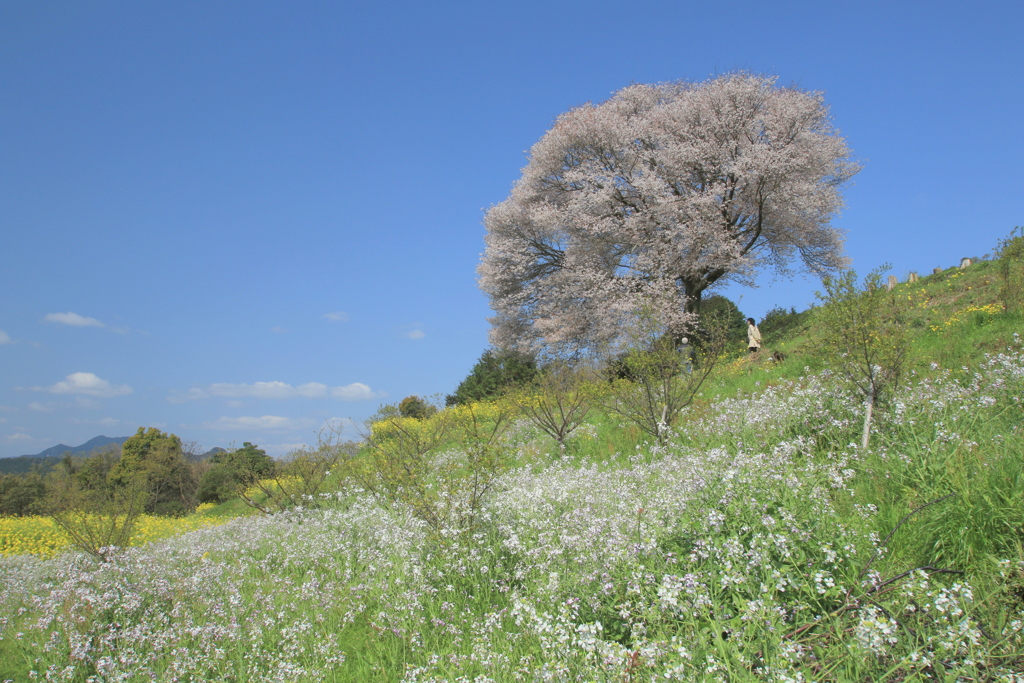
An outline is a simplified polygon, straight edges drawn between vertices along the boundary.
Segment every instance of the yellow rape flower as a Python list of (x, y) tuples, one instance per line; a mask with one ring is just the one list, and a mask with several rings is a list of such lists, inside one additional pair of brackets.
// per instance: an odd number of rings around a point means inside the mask
[[(40, 516), (0, 517), (0, 555), (34, 555), (46, 558), (53, 557), (68, 548), (71, 543), (62, 529), (48, 517)], [(194, 515), (183, 517), (165, 517), (142, 515), (137, 522), (129, 545), (141, 546), (151, 542), (199, 529), (223, 524), (229, 520)]]

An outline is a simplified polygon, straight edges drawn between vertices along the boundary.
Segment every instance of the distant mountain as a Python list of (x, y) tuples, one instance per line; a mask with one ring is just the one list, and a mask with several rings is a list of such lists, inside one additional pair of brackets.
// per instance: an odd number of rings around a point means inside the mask
[[(38, 466), (44, 473), (51, 470), (61, 459), (66, 452), (78, 456), (91, 454), (96, 451), (123, 444), (130, 437), (108, 437), (100, 435), (76, 447), (60, 444), (44, 450), (37, 454), (0, 458), (0, 474), (24, 474), (30, 472), (34, 466)], [(215, 447), (205, 452), (188, 458), (192, 462), (202, 462), (208, 460), (226, 449)]]
[(191, 462), (202, 462), (210, 459), (219, 453), (226, 452), (226, 449), (218, 447), (214, 447), (206, 452), (190, 457), (186, 456)]
[(83, 455), (124, 443), (130, 437), (108, 437), (100, 435), (76, 447), (60, 444), (44, 450), (37, 454), (12, 457), (0, 458), (0, 474), (22, 474), (30, 472), (34, 466), (38, 466), (45, 472), (53, 468), (60, 460), (64, 454), (69, 452), (75, 455)]
[(74, 454), (86, 454), (105, 447), (115, 444), (119, 446), (125, 442), (129, 437), (108, 437), (100, 435), (76, 447), (72, 447), (60, 444), (45, 450), (33, 456), (20, 456), (23, 457), (42, 457), (61, 456), (68, 451)]

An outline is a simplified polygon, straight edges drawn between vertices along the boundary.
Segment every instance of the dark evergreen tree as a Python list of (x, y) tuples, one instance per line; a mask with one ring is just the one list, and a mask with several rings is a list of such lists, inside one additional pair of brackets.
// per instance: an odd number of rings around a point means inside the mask
[(779, 306), (768, 311), (758, 326), (765, 341), (770, 343), (790, 334), (805, 321), (808, 311), (798, 312), (793, 306), (789, 311)]
[[(702, 300), (699, 311), (702, 327), (709, 327), (712, 323), (724, 329), (726, 343), (728, 348), (736, 343), (745, 341), (747, 329), (746, 317), (730, 299), (721, 295), (712, 295)], [(695, 341), (699, 346), (702, 336), (698, 331)]]
[(446, 406), (459, 405), (495, 398), (509, 388), (528, 384), (534, 380), (538, 372), (536, 361), (530, 356), (516, 352), (503, 352), (487, 349), (474, 366), (469, 374), (459, 385), (454, 394), (446, 396)]

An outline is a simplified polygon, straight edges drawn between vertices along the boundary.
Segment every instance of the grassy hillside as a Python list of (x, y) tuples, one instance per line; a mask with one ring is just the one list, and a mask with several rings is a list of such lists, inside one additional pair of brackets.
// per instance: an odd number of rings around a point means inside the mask
[[(280, 514), (250, 516), (115, 554), (102, 563), (71, 551), (50, 559), (22, 556), (0, 559), (0, 678), (13, 680), (104, 681), (1008, 681), (1024, 681), (1024, 434), (1021, 427), (1024, 351), (1015, 335), (1022, 322), (995, 262), (983, 262), (897, 286), (913, 341), (905, 382), (878, 410), (869, 450), (858, 448), (862, 406), (832, 369), (835, 359), (823, 352), (821, 309), (795, 315), (784, 335), (765, 330), (767, 351), (753, 358), (738, 349), (717, 368), (664, 442), (656, 443), (627, 421), (594, 407), (563, 448), (521, 417), (502, 431), (502, 406), (480, 406), (448, 415), (450, 429), (414, 458), (365, 451), (332, 475), (330, 488), (307, 505)], [(427, 440), (430, 422), (409, 425), (410, 439)], [(785, 353), (783, 362), (768, 360), (771, 350)]]

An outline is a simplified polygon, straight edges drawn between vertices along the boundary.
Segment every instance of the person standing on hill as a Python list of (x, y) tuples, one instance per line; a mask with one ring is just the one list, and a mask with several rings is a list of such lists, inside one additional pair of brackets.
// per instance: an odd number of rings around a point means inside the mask
[(751, 354), (758, 352), (761, 346), (761, 335), (753, 317), (747, 319), (748, 327), (747, 331), (748, 337), (748, 346)]

